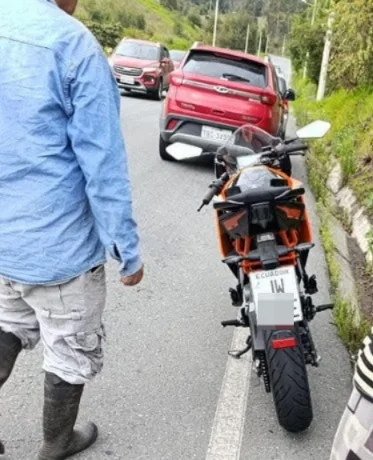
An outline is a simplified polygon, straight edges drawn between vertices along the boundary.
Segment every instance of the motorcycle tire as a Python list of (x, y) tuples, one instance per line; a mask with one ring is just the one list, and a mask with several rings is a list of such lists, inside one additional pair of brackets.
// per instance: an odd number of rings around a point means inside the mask
[(311, 398), (306, 365), (304, 358), (303, 348), (300, 344), (299, 334), (297, 334), (297, 346), (293, 348), (275, 349), (272, 348), (272, 339), (276, 331), (271, 331), (266, 338), (266, 352), (269, 375), (274, 402), (279, 423), (286, 430), (294, 433), (306, 430), (310, 425), (313, 418), (313, 414)]

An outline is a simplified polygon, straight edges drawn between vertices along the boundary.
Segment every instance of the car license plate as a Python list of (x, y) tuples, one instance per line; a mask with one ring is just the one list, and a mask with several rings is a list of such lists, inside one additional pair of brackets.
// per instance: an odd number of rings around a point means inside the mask
[(202, 126), (201, 136), (202, 138), (211, 140), (224, 143), (228, 141), (232, 135), (232, 131), (220, 129), (208, 126)]
[(299, 292), (299, 288), (295, 269), (292, 265), (274, 270), (256, 272), (250, 275), (250, 282), (253, 294), (254, 307), (257, 308), (259, 294), (293, 294), (294, 298), (294, 321), (300, 321), (303, 319), (301, 303)]
[(135, 78), (130, 76), (121, 76), (120, 79), (121, 83), (132, 85), (136, 84), (135, 83)]

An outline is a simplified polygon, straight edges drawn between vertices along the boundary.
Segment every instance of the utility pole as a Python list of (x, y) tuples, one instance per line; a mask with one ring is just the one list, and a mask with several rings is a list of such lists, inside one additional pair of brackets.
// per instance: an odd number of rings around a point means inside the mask
[(262, 45), (262, 41), (263, 29), (260, 29), (259, 41), (257, 55), (260, 56)]
[(287, 35), (284, 35), (282, 50), (282, 56), (286, 55), (285, 54), (286, 46)]
[(219, 14), (219, 0), (216, 0), (215, 18), (214, 24), (213, 41), (212, 45), (215, 47), (216, 45), (217, 34), (217, 30)]
[[(318, 0), (314, 0), (312, 16), (311, 21), (311, 28), (313, 27), (316, 19), (317, 6)], [(304, 80), (307, 76), (308, 67), (308, 63), (310, 55), (309, 51), (308, 51), (306, 56), (304, 68), (303, 73), (303, 78)]]
[(328, 20), (328, 30), (327, 30), (325, 42), (322, 62), (319, 80), (317, 95), (317, 101), (321, 101), (324, 98), (325, 94), (327, 79), (328, 70), (330, 55), (332, 40), (332, 27), (334, 19), (334, 13), (330, 13)]
[(249, 22), (247, 29), (246, 39), (245, 46), (245, 53), (248, 53), (249, 38), (250, 34), (250, 24)]

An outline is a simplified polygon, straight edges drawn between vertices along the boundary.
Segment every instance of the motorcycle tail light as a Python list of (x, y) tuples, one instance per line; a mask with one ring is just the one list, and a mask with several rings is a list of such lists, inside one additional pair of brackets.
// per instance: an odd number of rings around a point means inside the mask
[(296, 339), (295, 337), (286, 337), (288, 338), (277, 339), (273, 339), (272, 342), (272, 348), (275, 349), (293, 348), (297, 346)]

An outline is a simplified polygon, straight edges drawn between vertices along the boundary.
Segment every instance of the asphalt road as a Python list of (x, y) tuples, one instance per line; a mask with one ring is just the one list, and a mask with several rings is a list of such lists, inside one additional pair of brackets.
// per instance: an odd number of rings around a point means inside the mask
[[(122, 98), (122, 120), (128, 148), (136, 214), (142, 240), (143, 256), (146, 267), (146, 277), (141, 287), (130, 289), (119, 285), (115, 263), (108, 265), (109, 294), (105, 318), (107, 332), (106, 363), (103, 373), (87, 388), (81, 410), (81, 421), (89, 418), (97, 422), (101, 430), (100, 438), (94, 448), (75, 458), (83, 460), (205, 460), (282, 460), (311, 459), (328, 460), (333, 436), (351, 389), (351, 371), (346, 353), (337, 338), (328, 313), (321, 314), (313, 323), (314, 338), (323, 359), (319, 369), (309, 369), (315, 416), (312, 427), (306, 433), (296, 436), (285, 433), (277, 424), (271, 398), (258, 383), (249, 362), (243, 360), (234, 371), (248, 370), (248, 379), (230, 379), (227, 353), (234, 331), (220, 329), (220, 320), (234, 318), (236, 311), (230, 305), (228, 289), (235, 281), (219, 259), (212, 209), (207, 209), (198, 215), (196, 210), (212, 176), (212, 169), (209, 165), (164, 163), (158, 156), (158, 120), (161, 104), (141, 97), (128, 96)], [(11, 379), (0, 394), (0, 438), (7, 440), (7, 449), (11, 460), (34, 460), (41, 437), (42, 383), (41, 351), (40, 347), (34, 352), (22, 355)], [(316, 247), (312, 252), (309, 272), (318, 274), (320, 293), (317, 298), (321, 304), (328, 301), (328, 282), (324, 256), (320, 246), (314, 200), (308, 190), (308, 207), (314, 227)], [(214, 441), (216, 426), (220, 427), (220, 453), (206, 457), (210, 440)], [(229, 415), (230, 404), (242, 394), (248, 395), (240, 400), (242, 416)], [(306, 181), (303, 161), (295, 162), (295, 176)], [(224, 435), (228, 443), (237, 442), (236, 449), (224, 451)], [(236, 429), (240, 436), (232, 437)]]

